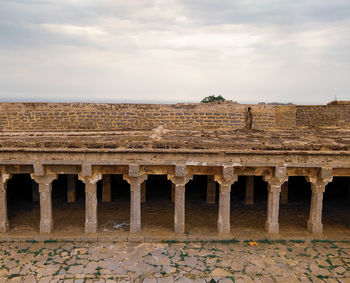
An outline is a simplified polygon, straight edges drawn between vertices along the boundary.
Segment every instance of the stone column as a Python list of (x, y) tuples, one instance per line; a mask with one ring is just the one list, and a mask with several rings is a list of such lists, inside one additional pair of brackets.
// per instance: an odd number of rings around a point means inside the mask
[(8, 217), (7, 210), (7, 182), (11, 177), (11, 175), (6, 173), (2, 173), (0, 176), (0, 233), (5, 233), (8, 231), (9, 227)]
[(32, 192), (32, 201), (35, 202), (39, 202), (40, 199), (39, 194), (39, 188), (37, 183), (33, 180), (32, 181), (32, 188), (31, 186)]
[(210, 204), (215, 204), (216, 198), (216, 183), (213, 175), (208, 175), (207, 178), (207, 203)]
[(31, 174), (31, 178), (39, 185), (40, 203), (40, 233), (51, 233), (53, 228), (52, 205), (52, 182), (57, 178), (57, 174), (51, 174), (39, 176), (37, 175)]
[(286, 182), (282, 185), (281, 190), (281, 204), (288, 204), (288, 182)]
[(226, 183), (228, 184), (224, 184), (220, 185), (219, 203), (219, 207), (217, 225), (217, 229), (219, 233), (229, 233), (230, 231), (230, 201), (231, 183)]
[(180, 234), (185, 232), (185, 187), (186, 183), (192, 179), (193, 175), (186, 175), (186, 166), (181, 165), (177, 165), (175, 168), (175, 175), (171, 176), (168, 175), (168, 179), (172, 181), (172, 186), (174, 193), (174, 203), (175, 201), (174, 210), (174, 233)]
[(246, 184), (245, 197), (245, 201), (244, 201), (246, 205), (252, 205), (254, 202), (254, 176), (246, 176)]
[(141, 185), (141, 203), (145, 203), (146, 201), (146, 181), (144, 181)]
[(100, 174), (95, 174), (91, 176), (86, 176), (78, 175), (79, 180), (80, 180), (85, 183), (85, 213), (86, 217), (85, 224), (85, 233), (96, 233), (97, 231), (98, 226), (97, 211), (97, 183), (100, 179), (101, 181), (102, 175)]
[(264, 180), (268, 183), (268, 189), (267, 212), (267, 218), (265, 222), (265, 230), (270, 234), (279, 234), (279, 220), (278, 222), (279, 214), (279, 209), (280, 197), (281, 187), (283, 183), (287, 180), (286, 167), (275, 167), (273, 173), (270, 175), (263, 176)]
[(102, 180), (102, 202), (111, 202), (111, 176), (109, 175), (103, 175)]
[(215, 180), (219, 183), (220, 187), (219, 196), (219, 207), (218, 214), (217, 227), (218, 233), (229, 233), (231, 228), (230, 221), (230, 198), (231, 188), (232, 184), (237, 181), (238, 177), (233, 175), (233, 167), (229, 166), (223, 166), (223, 172), (222, 176), (215, 176)]
[(70, 203), (74, 203), (76, 200), (76, 176), (72, 174), (68, 174), (70, 175), (67, 175), (67, 202)]
[(278, 220), (279, 216), (279, 205), (281, 186), (279, 185), (270, 185), (269, 183), (268, 187), (268, 191), (267, 210), (267, 218), (265, 222), (265, 230), (269, 233), (279, 233), (279, 224)]
[(185, 231), (185, 184), (183, 183), (181, 184), (175, 184), (175, 199), (174, 220), (174, 232), (177, 233), (184, 233)]
[(174, 203), (175, 201), (175, 193), (176, 185), (173, 183), (171, 183), (171, 202)]
[(325, 193), (325, 188), (328, 183), (332, 181), (332, 173), (330, 169), (322, 168), (319, 173), (318, 177), (306, 177), (307, 181), (311, 184), (312, 195), (311, 196), (310, 211), (309, 218), (307, 222), (307, 230), (311, 233), (315, 234), (322, 233), (323, 229), (322, 219), (323, 197), (324, 191)]
[[(174, 208), (174, 233), (179, 234), (180, 234), (185, 232), (185, 189), (186, 183), (192, 179), (192, 176), (175, 176), (170, 178), (175, 187), (174, 192), (175, 193), (174, 198), (175, 205)], [(186, 174), (186, 168), (182, 171)]]
[(129, 165), (129, 174), (122, 176), (130, 185), (130, 233), (137, 233), (141, 231), (141, 184), (147, 179), (147, 175), (140, 175), (139, 165)]

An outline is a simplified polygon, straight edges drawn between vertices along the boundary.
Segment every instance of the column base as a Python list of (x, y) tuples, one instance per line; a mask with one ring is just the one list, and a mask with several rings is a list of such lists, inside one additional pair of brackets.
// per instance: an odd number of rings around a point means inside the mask
[(96, 233), (97, 231), (97, 225), (98, 227), (97, 223), (87, 223), (86, 221), (85, 226), (85, 233)]
[(9, 224), (7, 220), (6, 222), (0, 224), (0, 233), (4, 233), (8, 232), (9, 228)]
[(185, 230), (184, 225), (176, 224), (174, 226), (174, 233), (177, 234), (184, 234)]
[(218, 222), (217, 225), (217, 229), (219, 234), (226, 234), (230, 233), (230, 225), (225, 225)]
[(53, 221), (49, 222), (45, 222), (41, 221), (40, 224), (40, 233), (51, 233), (53, 229)]
[(279, 232), (279, 223), (273, 223), (266, 221), (265, 224), (265, 229), (268, 234), (278, 234)]
[(245, 200), (244, 203), (246, 205), (253, 205), (254, 203), (254, 201), (252, 200)]
[(307, 223), (307, 228), (308, 232), (312, 233), (313, 234), (321, 234), (323, 230), (323, 224), (321, 223), (313, 223), (308, 220)]

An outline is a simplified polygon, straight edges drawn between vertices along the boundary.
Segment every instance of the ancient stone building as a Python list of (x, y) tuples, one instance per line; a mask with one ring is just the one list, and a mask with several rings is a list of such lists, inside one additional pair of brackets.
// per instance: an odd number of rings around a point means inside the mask
[[(164, 219), (165, 231), (180, 235), (191, 230), (191, 226), (199, 223), (222, 234), (233, 233), (244, 218), (247, 224), (263, 218), (264, 224), (258, 224), (250, 230), (263, 228), (269, 234), (280, 233), (280, 218), (292, 219), (304, 206), (297, 207), (286, 216), (280, 213), (294, 196), (300, 196), (308, 214), (300, 229), (310, 233), (322, 233), (323, 197), (326, 189), (337, 196), (335, 204), (348, 200), (350, 169), (350, 104), (346, 102), (334, 102), (327, 105), (314, 106), (292, 105), (243, 105), (231, 102), (226, 103), (158, 105), (132, 104), (53, 103), (0, 103), (0, 167), (1, 171), (0, 192), (0, 234), (9, 235), (62, 232), (93, 233), (108, 233), (116, 236), (118, 224), (133, 233), (151, 230)], [(255, 214), (251, 208), (259, 197), (263, 199), (263, 209)], [(247, 129), (245, 116), (249, 106), (252, 114), (252, 130)], [(345, 205), (340, 216), (340, 225), (350, 214)], [(154, 215), (143, 221), (143, 209), (149, 201), (147, 213)], [(234, 213), (248, 208), (249, 218), (243, 213), (236, 217)], [(161, 205), (152, 206), (152, 200), (160, 196)], [(199, 196), (191, 206), (190, 198), (197, 194)], [(115, 229), (107, 229), (111, 218)], [(55, 205), (56, 200), (63, 196), (64, 200)]]

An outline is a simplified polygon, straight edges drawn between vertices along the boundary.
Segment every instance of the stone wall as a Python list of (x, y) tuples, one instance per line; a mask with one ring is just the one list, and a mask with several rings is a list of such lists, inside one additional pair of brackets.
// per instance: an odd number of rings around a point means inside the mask
[(350, 105), (345, 104), (343, 105), (337, 105), (315, 106), (296, 106), (296, 123), (297, 127), (332, 127), (334, 126), (344, 128), (350, 128)]
[(245, 124), (245, 113), (248, 107), (252, 107), (253, 118), (253, 128), (259, 130), (286, 129), (294, 129), (298, 127), (333, 126), (350, 128), (350, 105), (304, 106), (278, 106), (262, 104), (254, 105), (244, 105), (231, 102), (224, 103), (200, 104), (174, 104), (170, 105), (162, 104), (104, 104), (82, 103), (0, 103), (0, 131), (78, 131), (141, 130), (149, 130), (161, 125), (168, 129), (242, 129)]
[[(98, 131), (113, 130), (143, 130), (152, 129), (160, 125), (170, 129), (197, 129), (240, 128), (244, 128), (244, 115), (248, 105), (242, 105), (231, 102), (219, 104), (175, 104), (171, 105), (147, 104), (104, 104), (82, 103), (0, 103), (0, 129), (3, 131), (50, 131), (79, 130), (94, 130)], [(256, 129), (271, 128), (275, 127), (274, 107), (262, 105), (252, 105), (254, 116), (254, 125)]]

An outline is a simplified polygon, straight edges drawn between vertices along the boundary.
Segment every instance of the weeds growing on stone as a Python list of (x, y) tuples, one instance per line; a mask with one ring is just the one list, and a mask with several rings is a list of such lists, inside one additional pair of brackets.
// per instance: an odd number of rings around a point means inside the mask
[(305, 240), (293, 239), (289, 241), (292, 243), (305, 243)]
[(11, 279), (15, 277), (19, 277), (22, 275), (20, 274), (15, 273), (13, 274), (8, 275), (8, 279)]
[(43, 243), (58, 243), (58, 241), (57, 240), (49, 239), (48, 240), (44, 240)]

